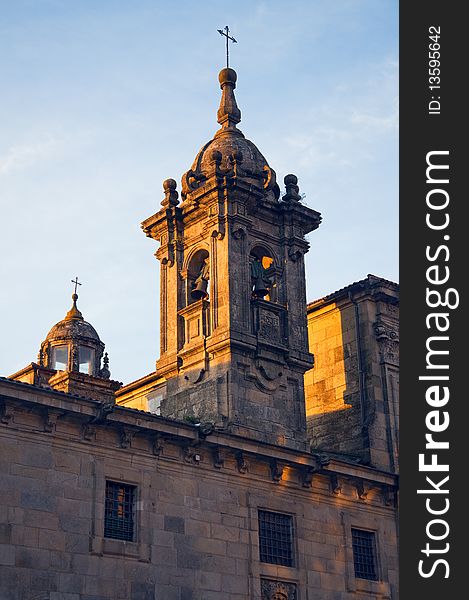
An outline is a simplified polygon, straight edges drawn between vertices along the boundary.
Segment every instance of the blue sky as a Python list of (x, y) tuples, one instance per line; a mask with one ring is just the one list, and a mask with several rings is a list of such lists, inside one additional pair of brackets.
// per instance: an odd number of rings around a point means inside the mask
[(170, 176), (179, 181), (199, 149), (217, 131), (216, 115), (220, 94), (217, 76), (225, 61), (223, 40), (216, 31), (228, 24), (239, 44), (233, 44), (231, 64), (238, 74), (237, 101), (242, 113), (241, 131), (259, 147), (281, 182), (287, 173), (296, 173), (307, 204), (323, 214), (323, 225), (309, 236), (311, 248), (306, 260), (308, 300), (313, 300), (372, 273), (398, 281), (398, 0), (316, 0), (222, 3), (218, 1), (82, 0), (0, 0), (0, 200), (1, 208), (0, 235), (0, 374), (7, 375), (34, 361), (40, 344), (53, 324), (63, 318), (69, 306), (75, 274), (85, 283), (79, 290), (79, 308), (97, 330), (109, 351), (112, 377), (126, 383), (153, 370), (158, 353), (159, 272), (155, 258), (156, 244), (141, 233), (140, 222), (158, 210), (162, 196), (162, 181)]

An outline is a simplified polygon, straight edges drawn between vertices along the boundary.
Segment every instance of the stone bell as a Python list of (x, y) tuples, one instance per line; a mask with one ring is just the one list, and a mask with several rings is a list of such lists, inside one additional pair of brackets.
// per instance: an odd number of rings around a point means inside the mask
[(269, 292), (269, 291), (266, 286), (266, 283), (263, 276), (259, 276), (254, 280), (253, 285), (253, 292), (254, 296), (261, 298), (264, 298)]
[(202, 299), (206, 299), (208, 296), (207, 288), (208, 290), (208, 280), (200, 278), (194, 283), (196, 283), (195, 287), (191, 291), (191, 297), (196, 300)]

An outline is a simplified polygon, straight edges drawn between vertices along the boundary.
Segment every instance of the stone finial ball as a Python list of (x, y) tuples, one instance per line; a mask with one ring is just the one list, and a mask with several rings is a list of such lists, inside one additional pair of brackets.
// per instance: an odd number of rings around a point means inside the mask
[(175, 180), (171, 178), (167, 179), (163, 182), (163, 188), (165, 192), (169, 191), (173, 191), (176, 190), (177, 184)]
[(221, 163), (222, 159), (222, 155), (221, 152), (215, 149), (212, 151), (210, 156), (211, 160), (218, 164)]
[(297, 185), (298, 181), (298, 179), (296, 175), (292, 174), (287, 174), (284, 178), (284, 183), (286, 186), (289, 185)]
[(237, 80), (237, 75), (235, 71), (233, 69), (229, 68), (225, 68), (220, 71), (219, 76), (219, 80), (220, 84), (229, 83), (235, 84)]

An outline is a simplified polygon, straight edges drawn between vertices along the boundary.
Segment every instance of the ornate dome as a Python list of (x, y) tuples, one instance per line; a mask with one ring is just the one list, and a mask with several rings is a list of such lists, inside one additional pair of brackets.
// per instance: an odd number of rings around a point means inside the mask
[[(231, 133), (225, 136), (220, 136), (216, 137), (203, 146), (197, 155), (191, 168), (193, 172), (201, 174), (209, 174), (214, 160), (218, 159), (221, 169), (229, 169), (236, 158), (243, 165), (243, 169), (248, 170), (253, 174), (262, 175), (269, 166), (266, 160), (254, 143), (244, 137), (244, 135), (236, 136)], [(222, 156), (216, 156), (217, 151)]]
[(214, 175), (228, 175), (234, 173), (238, 176), (249, 179), (260, 187), (268, 190), (273, 189), (276, 199), (280, 195), (276, 183), (275, 172), (269, 166), (265, 158), (253, 142), (245, 138), (243, 133), (235, 126), (241, 121), (241, 113), (237, 105), (234, 93), (237, 77), (236, 72), (230, 68), (224, 68), (219, 75), (219, 80), (222, 91), (222, 96), (217, 115), (217, 120), (221, 127), (216, 133), (213, 139), (206, 143), (198, 153), (190, 169), (182, 176), (182, 198), (202, 185), (205, 181)]
[(38, 360), (39, 364), (55, 370), (74, 371), (105, 378), (109, 377), (107, 353), (104, 360), (104, 366), (101, 370), (101, 361), (105, 345), (100, 339), (94, 327), (84, 319), (76, 304), (78, 296), (76, 293), (72, 295), (73, 305), (64, 318), (52, 327), (41, 345)]
[(71, 340), (79, 338), (85, 339), (85, 338), (91, 342), (100, 344), (102, 343), (96, 331), (92, 325), (84, 320), (83, 317), (79, 318), (73, 317), (71, 318), (67, 316), (52, 327), (46, 337), (46, 341), (51, 342), (61, 340)]

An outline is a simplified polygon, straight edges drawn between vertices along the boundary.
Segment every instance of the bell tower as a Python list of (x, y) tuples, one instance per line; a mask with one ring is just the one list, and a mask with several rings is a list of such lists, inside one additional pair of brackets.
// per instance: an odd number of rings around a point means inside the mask
[(157, 362), (157, 373), (166, 379), (161, 415), (179, 419), (190, 418), (213, 422), (215, 426), (249, 438), (299, 449), (306, 449), (306, 425), (303, 374), (312, 366), (313, 358), (308, 349), (304, 255), (310, 248), (304, 236), (319, 227), (321, 215), (302, 204), (296, 175), (284, 177), (285, 193), (281, 196), (275, 173), (258, 149), (237, 127), (242, 117), (234, 95), (237, 77), (233, 69), (225, 68), (218, 74), (222, 95), (217, 117), (220, 128), (198, 153), (192, 166), (182, 177), (181, 200), (174, 179), (165, 180), (162, 208), (141, 224), (145, 234), (161, 244), (155, 254), (161, 265), (160, 309), (161, 313), (160, 356)]

